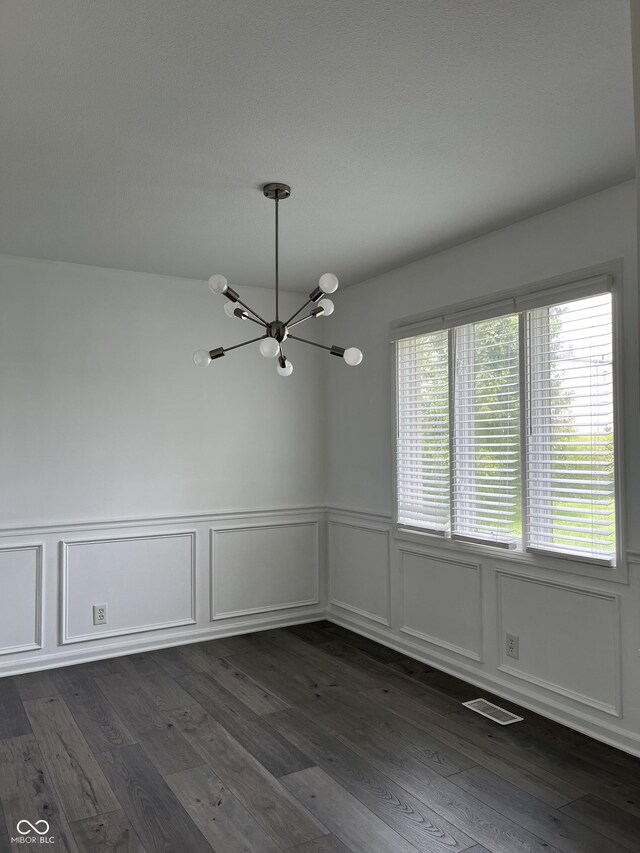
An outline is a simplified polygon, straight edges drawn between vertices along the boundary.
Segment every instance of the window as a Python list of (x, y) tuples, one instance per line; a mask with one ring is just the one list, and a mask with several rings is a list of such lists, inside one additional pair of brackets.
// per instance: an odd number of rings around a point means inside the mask
[(396, 461), (396, 509), (398, 526), (458, 540), (529, 552), (540, 552), (614, 565), (616, 552), (616, 501), (612, 299), (607, 276), (551, 292), (547, 291), (426, 321), (410, 337), (400, 328), (396, 337), (397, 442)]

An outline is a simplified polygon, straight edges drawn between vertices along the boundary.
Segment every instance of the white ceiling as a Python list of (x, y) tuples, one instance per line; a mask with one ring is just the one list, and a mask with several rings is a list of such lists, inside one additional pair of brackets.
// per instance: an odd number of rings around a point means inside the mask
[(347, 285), (480, 233), (628, 179), (635, 173), (629, 5), (625, 0), (61, 0), (1, 0), (0, 17), (0, 252), (195, 278), (221, 271), (235, 284), (272, 286), (273, 205), (257, 191), (265, 180), (290, 182), (294, 194), (281, 207), (281, 267), (284, 286), (306, 290), (328, 269)]

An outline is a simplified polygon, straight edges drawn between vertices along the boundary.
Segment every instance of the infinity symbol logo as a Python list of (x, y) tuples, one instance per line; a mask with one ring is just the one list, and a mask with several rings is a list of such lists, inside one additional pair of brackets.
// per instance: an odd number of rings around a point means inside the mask
[[(34, 832), (41, 836), (46, 835), (49, 831), (49, 823), (43, 819), (36, 822), (34, 826), (30, 821), (22, 819), (18, 822), (16, 828), (17, 832), (24, 836), (32, 832)], [(42, 829), (38, 828), (40, 827), (45, 827)]]

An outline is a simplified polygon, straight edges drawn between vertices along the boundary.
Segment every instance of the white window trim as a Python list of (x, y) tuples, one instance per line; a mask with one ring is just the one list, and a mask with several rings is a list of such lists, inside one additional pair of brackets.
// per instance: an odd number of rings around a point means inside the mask
[[(403, 318), (391, 323), (389, 335), (393, 445), (392, 461), (393, 531), (394, 539), (444, 550), (472, 554), (529, 569), (534, 567), (622, 583), (629, 583), (626, 523), (624, 444), (624, 406), (623, 402), (624, 368), (622, 258), (568, 274), (530, 284), (483, 298), (443, 307), (432, 312)], [(397, 413), (396, 354), (395, 341), (448, 327), (454, 323), (466, 323), (505, 313), (519, 313), (541, 305), (579, 298), (608, 289), (612, 295), (613, 375), (616, 505), (616, 526), (617, 560), (615, 566), (575, 555), (548, 554), (542, 551), (513, 551), (486, 544), (463, 541), (398, 524), (397, 477), (396, 463), (398, 427)]]

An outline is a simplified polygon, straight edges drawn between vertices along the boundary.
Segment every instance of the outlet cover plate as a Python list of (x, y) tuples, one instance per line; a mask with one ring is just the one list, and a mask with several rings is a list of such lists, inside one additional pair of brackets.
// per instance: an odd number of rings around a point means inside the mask
[(99, 604), (93, 606), (93, 625), (102, 625), (107, 623), (107, 604)]
[(514, 659), (519, 659), (519, 636), (507, 633), (506, 636), (506, 646), (505, 650), (506, 656), (510, 657)]

